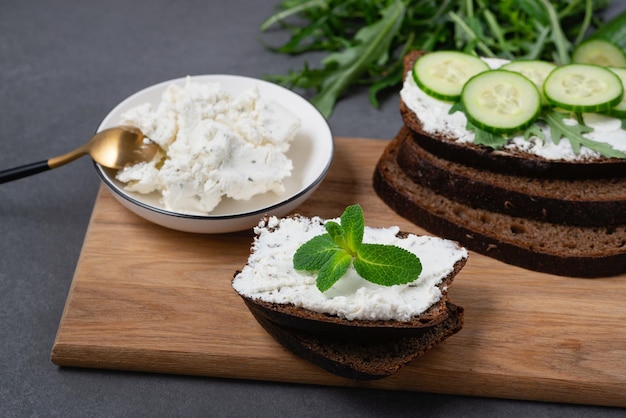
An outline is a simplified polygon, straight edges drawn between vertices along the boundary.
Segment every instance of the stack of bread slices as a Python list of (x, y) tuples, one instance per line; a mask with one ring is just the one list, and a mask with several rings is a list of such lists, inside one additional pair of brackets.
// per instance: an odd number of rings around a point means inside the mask
[(292, 257), (300, 245), (325, 231), (324, 226), (327, 220), (294, 215), (286, 218), (265, 217), (254, 230), (256, 235), (247, 263), (234, 276), (232, 285), (259, 324), (278, 342), (291, 352), (329, 372), (353, 380), (376, 380), (392, 375), (405, 365), (421, 357), (434, 347), (462, 329), (464, 318), (464, 309), (450, 301), (448, 291), (454, 280), (467, 261), (467, 250), (454, 242), (436, 237), (418, 236), (402, 231), (397, 227), (364, 229), (366, 241), (376, 237), (377, 243), (406, 241), (406, 248), (418, 256), (423, 268), (417, 280), (402, 285), (386, 286), (370, 284), (354, 272), (345, 274), (333, 289), (323, 294), (315, 285), (315, 273), (294, 270)]
[[(565, 276), (584, 277), (603, 277), (626, 273), (626, 159), (604, 157), (597, 155), (582, 159), (548, 158), (529, 153), (521, 149), (494, 149), (469, 142), (460, 142), (443, 129), (426, 131), (418, 113), (401, 98), (400, 109), (404, 124), (381, 156), (374, 173), (374, 188), (383, 201), (399, 214), (434, 234), (457, 241), (469, 249), (509, 264), (536, 271)], [(411, 78), (411, 69), (422, 52), (411, 52), (405, 58), (405, 74)]]

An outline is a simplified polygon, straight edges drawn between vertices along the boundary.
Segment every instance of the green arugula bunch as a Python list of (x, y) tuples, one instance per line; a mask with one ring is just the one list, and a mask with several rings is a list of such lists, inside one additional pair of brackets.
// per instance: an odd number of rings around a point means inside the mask
[(582, 40), (590, 28), (598, 27), (602, 22), (598, 14), (608, 7), (610, 0), (412, 0), (281, 0), (278, 5), (278, 11), (259, 26), (262, 32), (277, 27), (289, 33), (289, 38), (284, 44), (271, 49), (279, 53), (294, 55), (321, 51), (325, 56), (317, 68), (306, 63), (303, 69), (283, 75), (272, 75), (265, 78), (288, 87), (314, 92), (311, 100), (326, 117), (332, 113), (337, 100), (352, 89), (364, 86), (368, 87), (370, 101), (375, 106), (379, 105), (378, 97), (384, 91), (401, 85), (403, 77), (402, 57), (410, 50), (435, 50), (454, 49), (489, 57), (548, 60), (560, 64), (568, 63), (573, 47)]
[(412, 253), (402, 248), (392, 245), (362, 243), (365, 228), (363, 213), (360, 205), (353, 205), (346, 208), (340, 219), (340, 224), (333, 221), (328, 221), (324, 224), (327, 233), (316, 236), (302, 245), (295, 253), (293, 259), (294, 269), (318, 272), (316, 285), (320, 291), (324, 292), (331, 288), (344, 275), (352, 263), (360, 276), (369, 281), (380, 285), (389, 286), (408, 283), (416, 280), (421, 272), (422, 268), (419, 258)]

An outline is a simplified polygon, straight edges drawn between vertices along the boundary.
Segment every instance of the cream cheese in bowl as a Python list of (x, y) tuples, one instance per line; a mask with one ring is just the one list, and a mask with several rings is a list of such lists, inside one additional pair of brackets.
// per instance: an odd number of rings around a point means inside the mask
[(104, 182), (123, 205), (140, 216), (166, 227), (190, 232), (217, 233), (249, 229), (265, 214), (284, 216), (304, 201), (317, 187), (325, 175), (333, 158), (334, 148), (332, 135), (325, 119), (308, 101), (283, 87), (264, 81), (245, 77), (224, 75), (209, 75), (182, 78), (161, 83), (141, 91), (122, 102), (104, 119), (98, 130), (122, 124), (137, 126), (151, 140), (160, 146), (161, 152), (153, 161), (132, 166), (118, 172), (95, 165)]

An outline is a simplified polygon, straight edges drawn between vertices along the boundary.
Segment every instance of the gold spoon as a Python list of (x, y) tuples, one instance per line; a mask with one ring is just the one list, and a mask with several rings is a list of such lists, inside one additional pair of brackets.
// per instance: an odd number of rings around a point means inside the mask
[(143, 133), (137, 128), (129, 126), (120, 126), (104, 130), (96, 134), (86, 143), (80, 147), (66, 154), (46, 160), (0, 171), (0, 184), (59, 167), (75, 160), (84, 155), (89, 154), (93, 160), (103, 166), (115, 169), (119, 169), (125, 166), (151, 160), (158, 150), (158, 145), (149, 141), (145, 141)]

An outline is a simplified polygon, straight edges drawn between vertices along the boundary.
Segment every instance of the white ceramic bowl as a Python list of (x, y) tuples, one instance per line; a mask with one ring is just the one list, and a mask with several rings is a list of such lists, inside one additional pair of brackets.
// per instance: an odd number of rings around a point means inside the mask
[[(239, 201), (226, 198), (207, 216), (189, 215), (166, 210), (160, 202), (160, 195), (156, 193), (146, 195), (124, 190), (123, 184), (115, 179), (115, 170), (106, 169), (95, 163), (97, 172), (104, 183), (123, 206), (149, 221), (168, 228), (182, 231), (200, 233), (226, 233), (249, 229), (256, 225), (265, 214), (285, 216), (305, 201), (317, 188), (327, 173), (334, 155), (334, 146), (332, 134), (327, 122), (315, 107), (302, 97), (283, 87), (266, 81), (241, 76), (227, 75), (200, 75), (191, 77), (194, 82), (218, 82), (233, 95), (257, 85), (262, 97), (278, 101), (301, 119), (301, 127), (287, 154), (293, 163), (292, 175), (284, 180), (286, 191), (279, 195), (272, 192), (255, 196), (247, 201)], [(124, 112), (138, 105), (148, 102), (156, 106), (160, 100), (162, 92), (172, 83), (185, 84), (186, 77), (163, 82), (139, 91), (118, 104), (101, 122), (98, 131), (118, 125)]]

